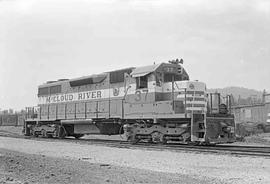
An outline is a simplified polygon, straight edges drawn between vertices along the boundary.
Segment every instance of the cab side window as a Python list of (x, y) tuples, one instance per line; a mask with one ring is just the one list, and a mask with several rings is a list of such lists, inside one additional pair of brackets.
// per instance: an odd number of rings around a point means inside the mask
[(137, 89), (148, 88), (148, 83), (147, 76), (140, 76), (142, 77), (137, 77), (136, 79), (136, 83)]
[(155, 76), (156, 78), (156, 84), (157, 86), (161, 86), (162, 80), (162, 74), (158, 72), (157, 72)]
[(180, 81), (182, 80), (182, 76), (181, 75), (177, 75), (169, 73), (166, 73), (164, 76), (164, 82)]

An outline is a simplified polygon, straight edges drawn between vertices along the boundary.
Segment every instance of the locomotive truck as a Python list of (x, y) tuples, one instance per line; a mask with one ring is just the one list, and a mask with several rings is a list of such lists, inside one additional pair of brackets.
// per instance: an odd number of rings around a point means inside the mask
[(129, 141), (133, 143), (141, 141), (145, 141), (157, 143), (165, 143), (169, 141), (178, 141), (182, 143), (194, 143), (198, 144), (213, 143), (224, 143), (233, 142), (235, 139), (234, 127), (235, 128), (234, 118), (229, 109), (230, 99), (226, 98), (225, 103), (221, 102), (220, 94), (217, 93), (207, 94), (206, 89), (206, 85), (202, 82), (189, 80), (189, 76), (183, 66), (183, 62), (179, 62), (179, 60), (174, 60), (167, 63), (163, 63), (140, 67), (133, 67), (72, 79), (61, 79), (57, 81), (49, 81), (46, 83), (38, 86), (38, 106), (36, 107), (27, 109), (28, 113), (24, 126), (24, 134), (27, 136), (35, 136), (63, 138), (67, 136), (71, 136), (79, 138), (87, 134), (100, 134), (109, 135), (124, 134)]

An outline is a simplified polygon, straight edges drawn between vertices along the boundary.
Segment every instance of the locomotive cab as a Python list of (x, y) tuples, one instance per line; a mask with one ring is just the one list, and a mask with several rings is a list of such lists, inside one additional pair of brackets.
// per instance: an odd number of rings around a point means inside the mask
[(162, 64), (136, 68), (132, 72), (130, 76), (136, 80), (136, 87), (130, 89), (136, 95), (125, 98), (125, 112), (126, 118), (136, 118), (140, 117), (142, 119), (124, 126), (127, 137), (133, 141), (145, 140), (153, 142), (157, 142), (178, 141), (186, 143), (191, 142), (203, 142), (205, 138), (206, 98), (205, 100), (206, 91), (206, 87), (204, 83), (197, 81), (189, 81), (189, 76), (183, 67), (178, 63), (160, 63)]

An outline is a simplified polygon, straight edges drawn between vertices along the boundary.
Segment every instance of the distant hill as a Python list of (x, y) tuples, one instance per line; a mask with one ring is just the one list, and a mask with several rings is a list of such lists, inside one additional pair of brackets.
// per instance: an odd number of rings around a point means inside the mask
[(242, 99), (246, 99), (251, 98), (258, 99), (262, 99), (262, 95), (263, 93), (262, 91), (258, 91), (253, 89), (250, 89), (242, 87), (226, 87), (224, 88), (208, 89), (208, 92), (214, 93), (215, 92), (219, 92), (223, 96), (232, 94), (235, 100), (238, 100), (240, 95), (241, 100)]

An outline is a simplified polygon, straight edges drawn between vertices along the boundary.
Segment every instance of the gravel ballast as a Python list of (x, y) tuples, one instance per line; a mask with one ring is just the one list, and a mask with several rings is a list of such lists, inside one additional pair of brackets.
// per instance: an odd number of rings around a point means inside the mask
[(77, 184), (89, 184), (110, 183), (114, 184), (127, 183), (172, 183), (179, 184), (177, 183), (194, 184), (211, 184), (212, 180), (202, 180), (183, 175), (177, 174), (158, 172), (140, 169), (136, 169), (125, 167), (120, 167), (107, 164), (96, 164), (82, 161), (52, 157), (49, 157), (42, 155), (27, 154), (3, 149), (0, 149), (0, 184), (30, 184), (34, 183), (47, 184), (70, 184), (68, 183)]
[(62, 158), (74, 160), (83, 160), (95, 164), (107, 164), (119, 167), (124, 167), (136, 169), (142, 169), (157, 172), (177, 174), (184, 175), (203, 180), (209, 180), (215, 183), (221, 182), (224, 183), (270, 183), (270, 159), (259, 157), (240, 157), (225, 155), (180, 152), (162, 151), (144, 150), (136, 149), (116, 148), (97, 145), (87, 145), (74, 143), (60, 142), (53, 142), (29, 140), (4, 137), (0, 137), (0, 148), (21, 152), (29, 154), (43, 155), (51, 157)]

